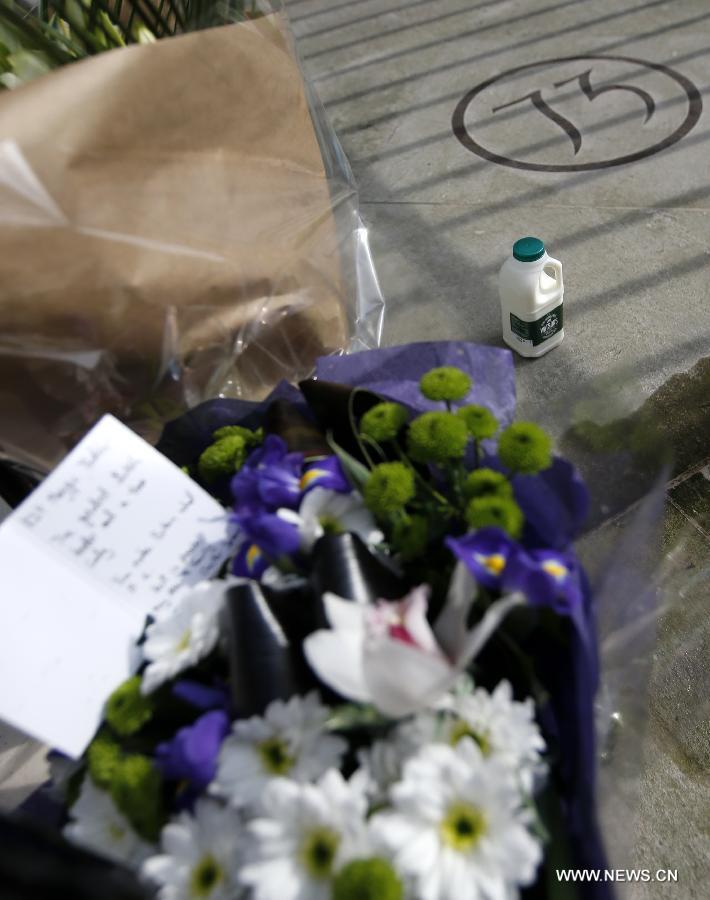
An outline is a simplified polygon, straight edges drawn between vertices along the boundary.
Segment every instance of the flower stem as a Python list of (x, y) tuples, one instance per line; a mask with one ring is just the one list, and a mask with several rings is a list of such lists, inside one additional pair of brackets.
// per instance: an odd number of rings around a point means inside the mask
[(454, 514), (458, 511), (451, 505), (446, 497), (435, 489), (421, 474), (413, 464), (401, 447), (396, 439), (393, 442), (395, 448), (403, 463), (411, 469), (417, 482), (435, 499), (448, 511)]

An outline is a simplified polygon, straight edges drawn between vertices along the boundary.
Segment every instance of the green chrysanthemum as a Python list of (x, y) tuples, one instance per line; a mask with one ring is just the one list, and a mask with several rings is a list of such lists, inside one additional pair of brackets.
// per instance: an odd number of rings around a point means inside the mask
[(500, 437), (498, 447), (498, 454), (502, 463), (514, 472), (526, 474), (533, 474), (550, 467), (552, 460), (551, 453), (552, 443), (550, 438), (544, 430), (534, 423), (520, 422), (511, 425), (503, 431)]
[(405, 560), (414, 559), (424, 551), (427, 545), (428, 537), (428, 526), (427, 521), (423, 516), (417, 515), (402, 517), (396, 523), (393, 530), (392, 541), (395, 550), (401, 553)]
[(105, 719), (114, 731), (121, 736), (127, 736), (135, 733), (147, 722), (151, 719), (154, 707), (151, 698), (141, 693), (141, 676), (137, 675), (122, 683), (110, 696), (107, 702), (105, 712)]
[(515, 539), (520, 536), (524, 522), (524, 517), (520, 508), (514, 500), (495, 496), (479, 497), (472, 499), (466, 509), (466, 519), (470, 527), (475, 529), (493, 526), (499, 528)]
[(472, 404), (460, 408), (455, 412), (464, 422), (468, 431), (474, 438), (478, 440), (490, 438), (498, 431), (499, 424), (497, 419), (490, 410), (483, 406)]
[(478, 497), (495, 496), (505, 498), (512, 498), (513, 492), (511, 483), (503, 474), (489, 468), (481, 468), (470, 472), (464, 483), (464, 494), (467, 499), (472, 499)]
[(368, 508), (376, 515), (385, 517), (405, 506), (415, 495), (414, 475), (411, 469), (403, 463), (397, 462), (379, 464), (374, 467), (364, 486), (363, 493), (365, 502)]
[(135, 754), (124, 757), (116, 767), (110, 787), (110, 794), (117, 808), (122, 811), (139, 834), (149, 841), (156, 841), (163, 821), (162, 796), (162, 784), (160, 774), (149, 757)]
[(342, 868), (333, 881), (331, 896), (332, 900), (400, 900), (404, 896), (402, 883), (390, 863), (381, 858), (374, 857), (368, 859), (351, 861)]
[(202, 479), (210, 484), (219, 478), (234, 474), (241, 466), (245, 460), (247, 444), (243, 436), (239, 434), (233, 434), (221, 438), (207, 448), (201, 455), (198, 462), (198, 470)]
[(88, 747), (87, 753), (88, 771), (94, 783), (99, 787), (105, 790), (109, 789), (119, 766), (123, 755), (120, 747), (116, 741), (106, 734), (99, 734)]
[(433, 401), (455, 401), (463, 399), (470, 391), (472, 384), (470, 377), (463, 371), (456, 367), (447, 366), (432, 369), (421, 377), (419, 384), (422, 394), (427, 398)]
[(412, 458), (420, 462), (443, 463), (451, 459), (459, 459), (464, 456), (469, 436), (464, 422), (452, 412), (426, 412), (411, 422), (407, 436), (408, 450)]
[(392, 402), (382, 402), (374, 406), (364, 414), (360, 422), (360, 432), (376, 441), (385, 441), (394, 439), (407, 420), (407, 411), (402, 405)]
[(213, 440), (218, 441), (225, 438), (235, 436), (239, 436), (243, 438), (247, 446), (254, 446), (261, 443), (263, 439), (263, 433), (262, 429), (253, 430), (237, 425), (224, 426), (216, 430), (213, 434)]

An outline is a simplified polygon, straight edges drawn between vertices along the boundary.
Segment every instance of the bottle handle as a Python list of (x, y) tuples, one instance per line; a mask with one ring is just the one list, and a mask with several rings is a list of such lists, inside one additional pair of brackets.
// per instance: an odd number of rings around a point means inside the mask
[(562, 266), (560, 261), (549, 256), (545, 261), (542, 271), (544, 272), (547, 267), (553, 268), (555, 274), (554, 277), (554, 284), (547, 288), (540, 287), (541, 293), (550, 293), (555, 290), (563, 288)]

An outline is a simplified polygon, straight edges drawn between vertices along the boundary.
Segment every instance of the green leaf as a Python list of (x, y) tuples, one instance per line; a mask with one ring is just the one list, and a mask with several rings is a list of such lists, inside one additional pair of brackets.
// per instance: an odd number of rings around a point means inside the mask
[(333, 708), (332, 713), (325, 724), (326, 728), (331, 731), (343, 731), (365, 727), (380, 726), (387, 723), (391, 720), (384, 716), (372, 705), (344, 704)]
[(334, 440), (331, 432), (328, 432), (326, 439), (329, 446), (340, 461), (346, 473), (355, 487), (361, 490), (371, 474), (369, 469), (341, 447)]

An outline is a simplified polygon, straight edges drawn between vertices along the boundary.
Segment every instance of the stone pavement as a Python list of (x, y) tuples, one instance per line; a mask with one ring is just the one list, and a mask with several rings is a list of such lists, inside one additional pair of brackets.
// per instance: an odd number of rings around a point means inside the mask
[[(454, 338), (501, 344), (496, 274), (516, 237), (537, 234), (565, 267), (565, 340), (559, 348), (537, 360), (516, 359), (520, 415), (543, 422), (573, 457), (580, 448), (572, 423), (589, 418), (603, 425), (600, 434), (647, 446), (651, 426), (675, 452), (663, 534), (665, 611), (652, 657), (650, 723), (643, 752), (626, 760), (628, 770), (643, 768), (639, 814), (634, 825), (622, 803), (614, 821), (615, 797), (604, 797), (615, 865), (678, 869), (679, 883), (643, 885), (629, 893), (637, 900), (710, 897), (710, 417), (710, 17), (705, 0), (549, 0), (286, 0), (302, 57), (353, 167), (387, 307), (384, 343)], [(597, 521), (622, 511), (639, 491), (628, 472), (607, 470), (609, 482), (597, 504)], [(614, 517), (585, 540), (585, 558), (597, 569), (634, 519), (629, 513)]]

